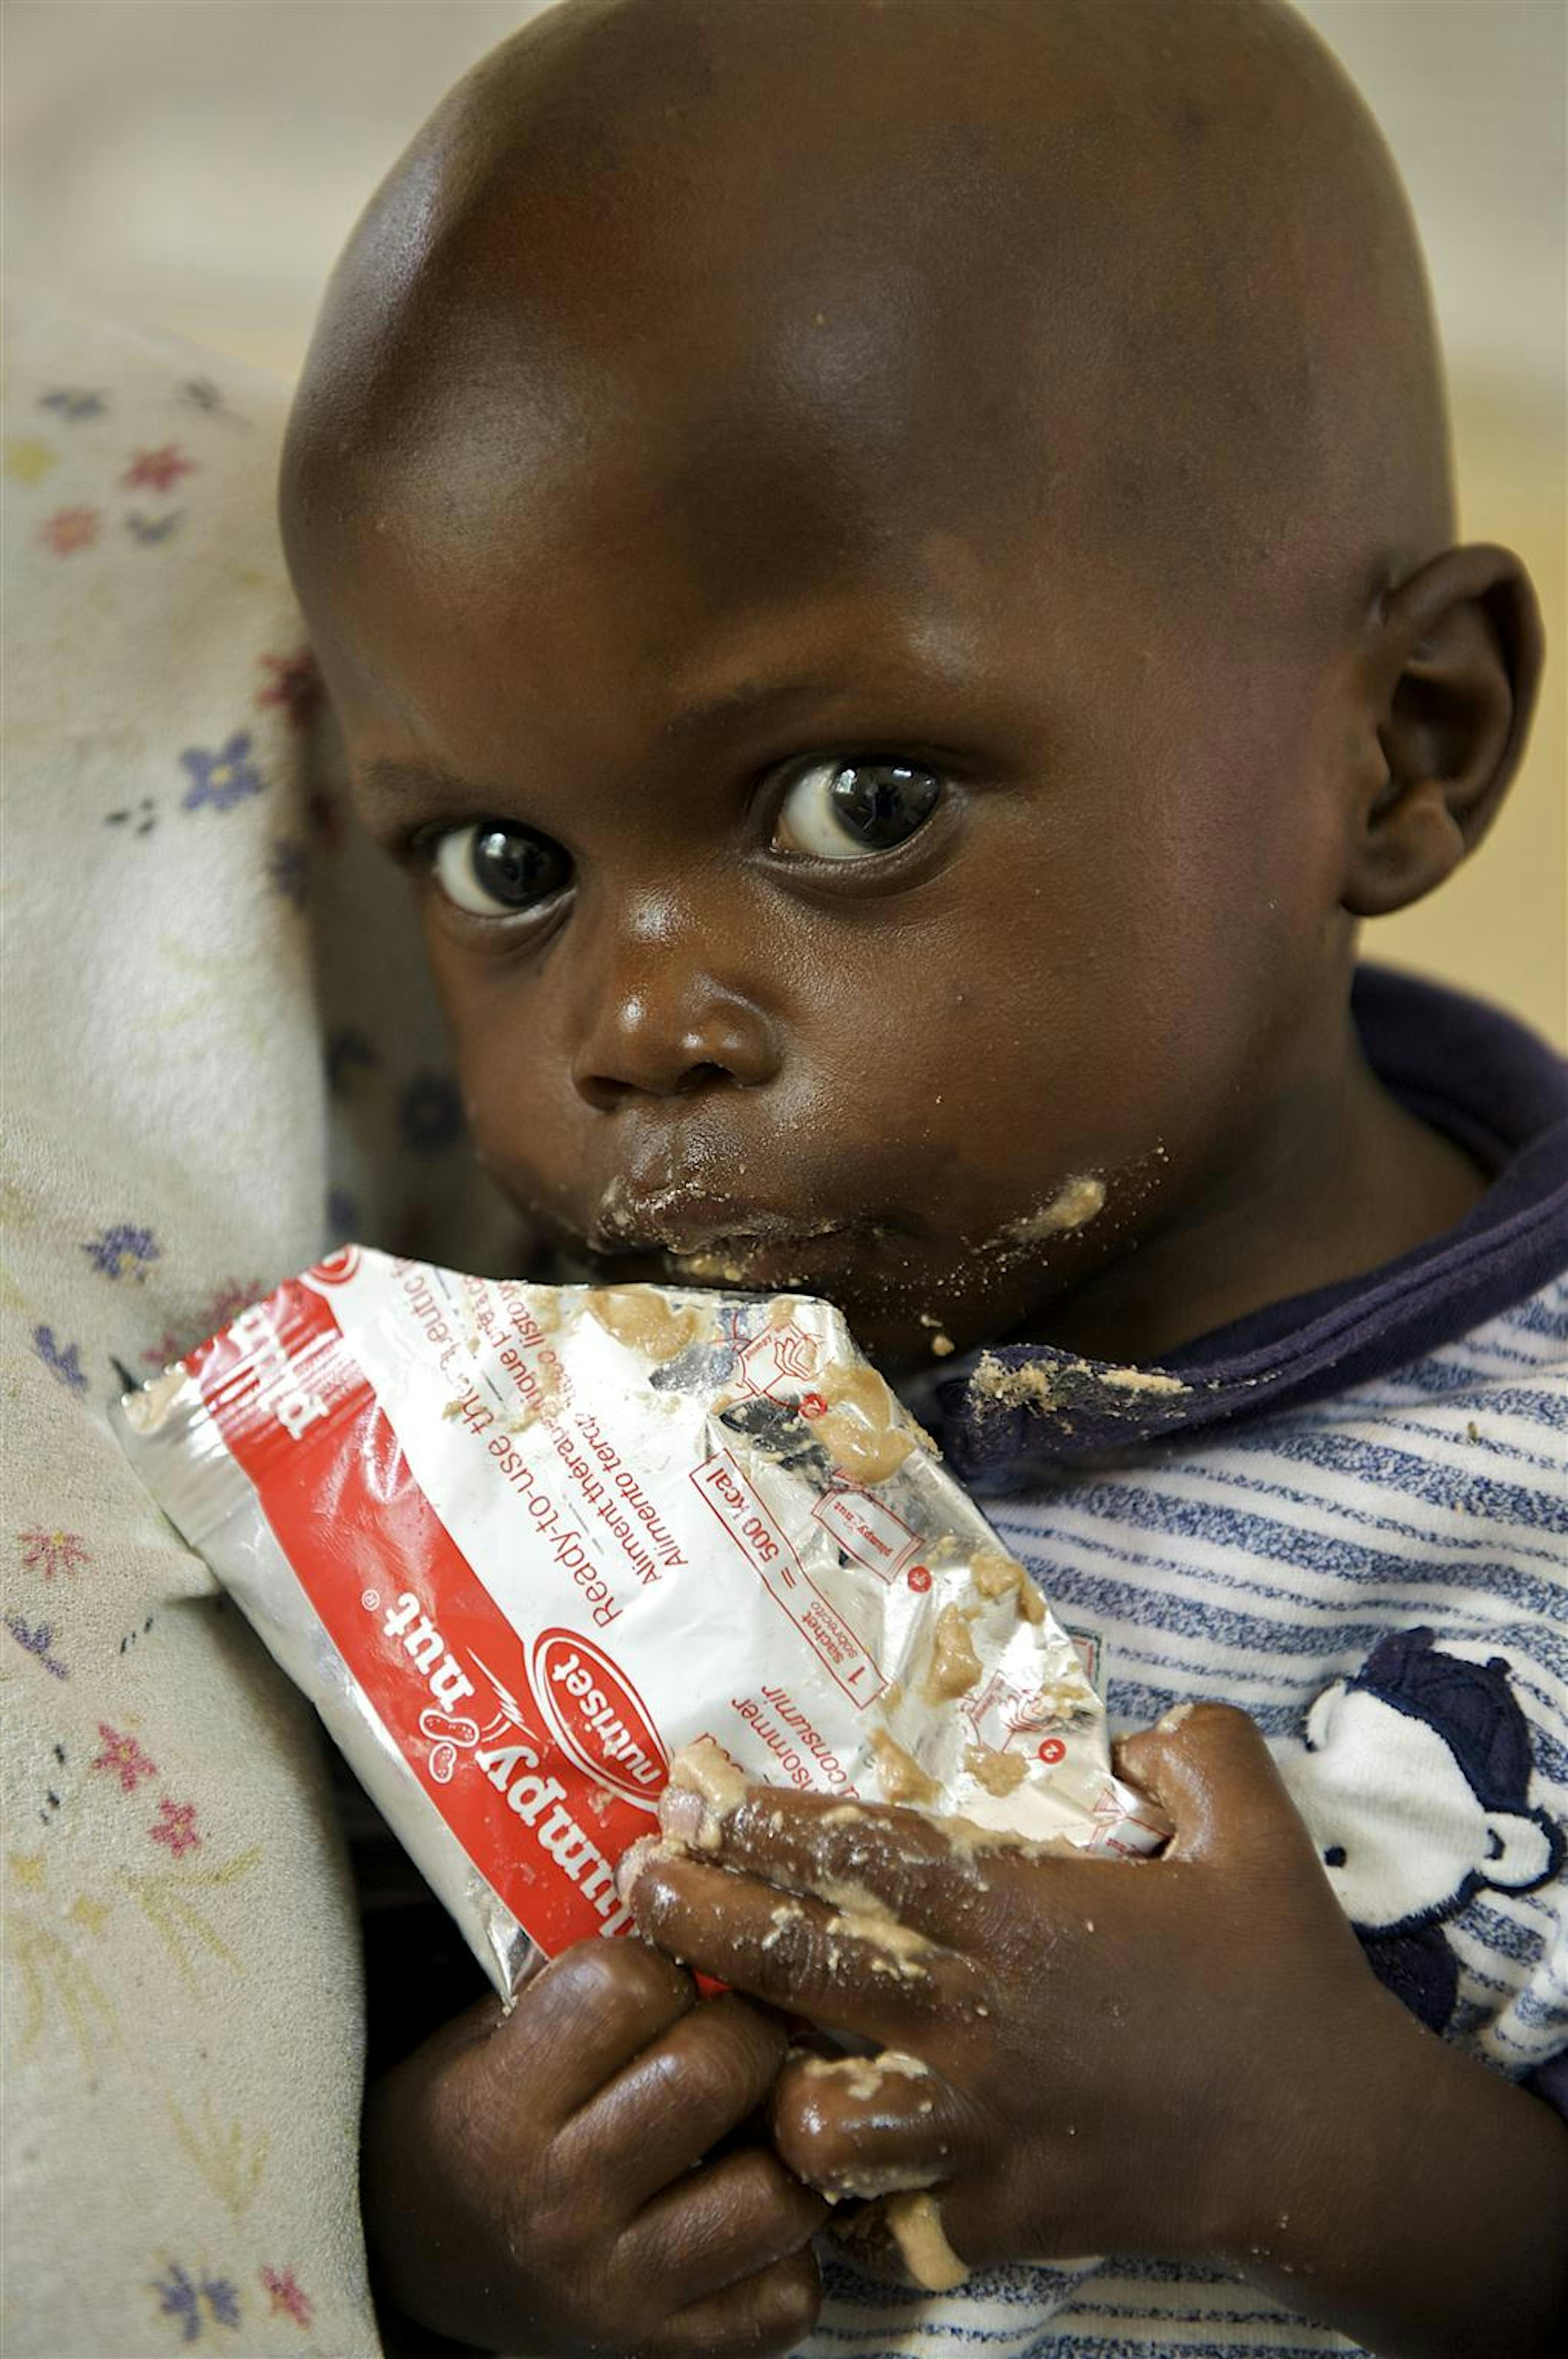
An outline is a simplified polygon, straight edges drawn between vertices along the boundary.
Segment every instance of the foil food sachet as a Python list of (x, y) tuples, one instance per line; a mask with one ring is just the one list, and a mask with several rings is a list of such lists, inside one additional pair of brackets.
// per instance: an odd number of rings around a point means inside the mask
[(505, 1997), (538, 1963), (582, 1936), (628, 1929), (613, 1872), (622, 1851), (649, 1832), (675, 1751), (707, 1737), (753, 1779), (956, 1815), (990, 1832), (1110, 1854), (1157, 1851), (1168, 1830), (1151, 1805), (1112, 1774), (1102, 1708), (1081, 1652), (825, 1302), (809, 1297), (534, 1285), (476, 1278), (350, 1246), (288, 1283), (119, 1406), (119, 1438), (147, 1487), (303, 1691)]

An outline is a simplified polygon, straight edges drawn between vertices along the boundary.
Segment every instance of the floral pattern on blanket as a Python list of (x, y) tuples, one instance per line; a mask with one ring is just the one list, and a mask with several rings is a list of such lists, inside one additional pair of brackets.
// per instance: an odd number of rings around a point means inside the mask
[(4, 1784), (6, 2349), (12, 2359), (120, 2359), (189, 2346), (369, 2359), (380, 2349), (366, 2288), (355, 2199), (360, 2015), (357, 1929), (312, 1718), (131, 1476), (106, 1421), (112, 1397), (180, 1355), (353, 1227), (380, 1244), (501, 1267), (507, 1232), (463, 1156), (462, 1109), (413, 953), (402, 894), (349, 828), (342, 758), (276, 542), (272, 490), (287, 389), (175, 345), (53, 310), (22, 289), (9, 304), (4, 490), (9, 625), (6, 1136), (0, 1169), (0, 1278), (8, 1477), (0, 1520), (0, 1756)]

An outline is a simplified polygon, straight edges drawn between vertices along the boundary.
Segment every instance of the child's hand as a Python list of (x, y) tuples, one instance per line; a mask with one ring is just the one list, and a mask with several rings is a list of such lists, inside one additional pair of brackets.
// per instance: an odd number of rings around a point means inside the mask
[[(775, 2089), (771, 2114), (780, 2154), (802, 2178), (834, 2194), (935, 2186), (945, 2238), (966, 2264), (1137, 2252), (1227, 2267), (1388, 2351), (1544, 2352), (1562, 2288), (1568, 2144), (1548, 2109), (1433, 2038), (1375, 1981), (1256, 1728), (1241, 1712), (1205, 1704), (1125, 1744), (1118, 1764), (1167, 1810), (1177, 1832), (1160, 1861), (1035, 1860), (957, 1841), (920, 1816), (757, 1788), (723, 1822), (716, 1849), (691, 1858), (652, 1850), (636, 1862), (630, 1900), (649, 1938), (734, 1986), (928, 2068), (875, 2075), (793, 2060)], [(920, 1940), (877, 1939), (877, 1905)], [(672, 1827), (693, 1807), (689, 1795), (667, 1803)]]
[[(689, 1859), (651, 1857), (632, 1889), (638, 1923), (662, 1947), (813, 2022), (920, 2060), (926, 2075), (887, 2074), (878, 2087), (793, 2060), (775, 2091), (771, 2112), (780, 2152), (800, 2177), (833, 2194), (940, 2184), (945, 2234), (970, 2265), (1104, 2251), (1211, 2252), (1236, 2231), (1238, 2193), (1250, 2194), (1278, 2139), (1290, 2053), (1348, 2035), (1364, 2006), (1383, 2000), (1249, 1720), (1207, 1706), (1171, 1732), (1153, 1731), (1125, 1747), (1125, 1768), (1167, 1808), (1178, 1832), (1162, 1861), (1032, 1860), (998, 1847), (966, 1848), (914, 1811), (843, 1806), (761, 1788), (725, 1821), (717, 1852)], [(894, 1952), (879, 1944), (867, 1895), (928, 1945)], [(776, 1887), (803, 1897), (787, 1914)], [(668, 1806), (677, 1824), (691, 1800)]]
[(789, 2351), (814, 2322), (820, 2292), (809, 2241), (827, 2208), (756, 2140), (703, 2162), (765, 2100), (786, 2050), (780, 2026), (733, 1995), (698, 2005), (690, 1977), (636, 1940), (589, 1940), (564, 1953), (525, 1987), (510, 2017), (491, 1998), (459, 2017), (378, 2084), (366, 2111), (363, 2192), (371, 2248), (391, 2303), (425, 2327), (490, 2351), (639, 2354), (637, 2359), (715, 2359)]

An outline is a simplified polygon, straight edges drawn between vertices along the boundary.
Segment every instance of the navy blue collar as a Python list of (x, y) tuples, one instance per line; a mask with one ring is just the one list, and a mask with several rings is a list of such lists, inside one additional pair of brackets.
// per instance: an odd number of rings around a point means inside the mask
[(1144, 1441), (1279, 1414), (1411, 1363), (1523, 1299), (1568, 1266), (1568, 1064), (1519, 1023), (1490, 1007), (1413, 977), (1367, 966), (1356, 974), (1351, 1006), (1370, 1064), (1410, 1111), (1464, 1145), (1493, 1179), (1467, 1218), (1438, 1238), (1366, 1275), (1275, 1304), (1186, 1343), (1155, 1368), (1116, 1368), (1041, 1344), (998, 1345), (921, 1387), (918, 1411), (933, 1429), (953, 1472), (971, 1484), (1005, 1486), (1063, 1465), (1119, 1455)]

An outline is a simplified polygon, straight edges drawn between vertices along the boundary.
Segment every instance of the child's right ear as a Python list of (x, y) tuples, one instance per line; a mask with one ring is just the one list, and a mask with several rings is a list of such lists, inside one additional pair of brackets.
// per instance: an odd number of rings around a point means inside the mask
[(1343, 905), (1356, 918), (1382, 915), (1413, 903), (1443, 881), (1479, 842), (1502, 802), (1524, 749), (1543, 663), (1543, 636), (1535, 592), (1521, 560), (1505, 549), (1481, 545), (1446, 550), (1383, 597), (1369, 670), (1382, 782), (1352, 814)]

